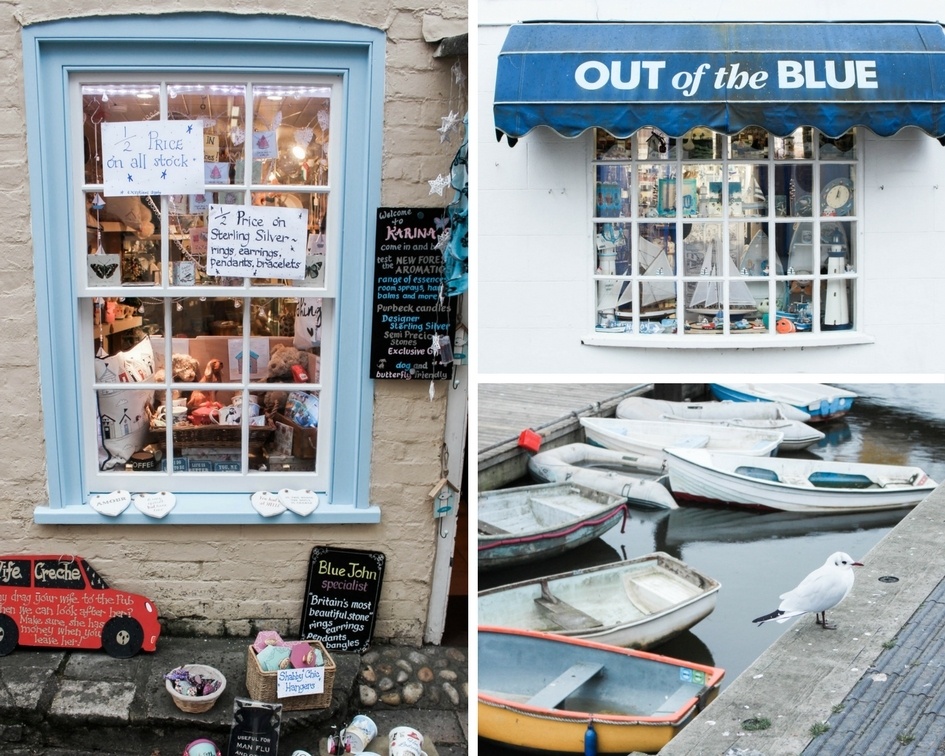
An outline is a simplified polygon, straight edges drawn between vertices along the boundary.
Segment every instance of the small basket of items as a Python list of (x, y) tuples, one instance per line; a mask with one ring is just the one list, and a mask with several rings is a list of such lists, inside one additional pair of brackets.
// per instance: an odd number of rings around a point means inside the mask
[[(284, 711), (290, 711), (326, 708), (330, 706), (336, 665), (322, 644), (318, 640), (302, 641), (285, 641), (274, 631), (263, 631), (258, 634), (254, 644), (248, 647), (246, 684), (250, 695), (254, 700), (271, 703), (281, 703)], [(279, 697), (278, 690), (279, 670), (300, 670), (321, 667), (323, 684), (320, 692)]]
[(179, 709), (188, 713), (202, 713), (210, 710), (224, 691), (226, 684), (226, 679), (220, 671), (210, 666), (198, 664), (187, 664), (176, 668), (164, 675), (166, 689)]

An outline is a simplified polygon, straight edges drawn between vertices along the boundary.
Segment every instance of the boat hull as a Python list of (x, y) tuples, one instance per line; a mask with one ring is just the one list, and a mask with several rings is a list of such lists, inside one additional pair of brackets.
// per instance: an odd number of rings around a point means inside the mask
[(852, 392), (822, 384), (720, 384), (712, 383), (709, 388), (717, 399), (744, 402), (761, 402), (778, 401), (788, 404), (808, 413), (812, 422), (821, 422), (841, 417), (850, 411), (857, 395)]
[(701, 450), (668, 450), (670, 482), (675, 498), (699, 503), (793, 512), (828, 513), (879, 511), (914, 507), (937, 486), (920, 468), (779, 458), (759, 459), (734, 455), (714, 455)]
[(753, 403), (731, 401), (679, 402), (642, 397), (628, 397), (618, 404), (615, 415), (619, 418), (657, 420), (664, 416), (670, 415), (683, 419), (706, 420), (755, 419), (786, 419), (804, 422), (810, 419), (810, 414), (791, 405), (777, 402)]
[(535, 479), (548, 482), (572, 482), (591, 489), (622, 497), (630, 503), (651, 508), (674, 509), (678, 506), (668, 490), (668, 482), (662, 460), (609, 450), (587, 444), (575, 443), (540, 452), (529, 458), (528, 465), (529, 472)]
[(756, 456), (769, 456), (776, 453), (784, 437), (780, 432), (747, 428), (726, 427), (712, 424), (638, 420), (625, 420), (617, 418), (581, 417), (581, 422), (588, 442), (605, 448), (628, 453), (646, 455), (667, 461), (666, 448), (673, 447), (707, 448), (713, 451)]
[(559, 635), (589, 639), (615, 646), (645, 649), (661, 644), (698, 623), (715, 609), (720, 584), (667, 554), (658, 553), (619, 562), (576, 570), (481, 591), (478, 595), (479, 619), (483, 624), (554, 633)]
[(479, 497), (478, 570), (488, 570), (537, 561), (577, 547), (599, 537), (625, 519), (628, 509), (624, 499), (570, 483), (552, 483), (483, 493)]
[[(725, 671), (640, 651), (617, 648), (589, 641), (505, 628), (479, 627), (479, 651), (478, 735), (514, 747), (551, 753), (584, 753), (584, 735), (589, 721), (593, 719), (600, 754), (625, 754), (635, 751), (656, 753), (715, 696)], [(601, 670), (576, 686), (568, 679), (575, 666), (599, 666)], [(559, 696), (548, 701), (547, 693), (558, 686)]]

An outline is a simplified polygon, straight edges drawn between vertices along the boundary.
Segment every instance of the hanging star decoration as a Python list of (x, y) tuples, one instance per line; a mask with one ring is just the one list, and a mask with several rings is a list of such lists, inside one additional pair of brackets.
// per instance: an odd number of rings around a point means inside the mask
[(450, 184), (450, 177), (440, 174), (434, 179), (428, 181), (430, 188), (429, 194), (436, 194), (442, 197), (444, 191)]
[(436, 130), (440, 133), (440, 143), (449, 142), (451, 133), (458, 130), (459, 124), (461, 120), (460, 115), (450, 109), (448, 115), (441, 117), (441, 127)]
[(451, 239), (451, 231), (448, 226), (442, 233), (438, 235), (435, 247), (436, 250), (444, 253)]
[(456, 60), (451, 69), (454, 79), (454, 81), (462, 91), (465, 87), (466, 77), (462, 69), (460, 62)]

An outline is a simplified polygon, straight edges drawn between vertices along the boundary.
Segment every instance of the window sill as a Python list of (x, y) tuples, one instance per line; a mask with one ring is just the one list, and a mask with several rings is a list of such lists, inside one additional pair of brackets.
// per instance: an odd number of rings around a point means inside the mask
[(718, 334), (615, 334), (593, 333), (582, 338), (582, 344), (590, 346), (633, 348), (681, 349), (729, 349), (733, 350), (771, 348), (795, 349), (860, 345), (875, 343), (875, 339), (863, 333), (844, 331), (835, 331), (816, 334), (757, 334), (737, 334), (726, 336)]
[(381, 509), (375, 505), (360, 507), (347, 504), (326, 504), (323, 500), (314, 512), (304, 517), (289, 511), (270, 517), (264, 517), (254, 510), (247, 495), (177, 495), (175, 507), (164, 517), (159, 519), (143, 514), (132, 503), (120, 515), (113, 517), (100, 514), (84, 503), (57, 507), (45, 505), (34, 508), (34, 522), (38, 524), (107, 526), (112, 525), (322, 525), (347, 524), (375, 524), (381, 521)]

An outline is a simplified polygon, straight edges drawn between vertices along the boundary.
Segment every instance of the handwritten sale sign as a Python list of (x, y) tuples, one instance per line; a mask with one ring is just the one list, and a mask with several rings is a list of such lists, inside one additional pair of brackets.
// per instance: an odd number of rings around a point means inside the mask
[(102, 122), (102, 131), (104, 194), (109, 196), (201, 193), (204, 188), (204, 144), (203, 127), (200, 121)]
[(279, 670), (277, 674), (277, 698), (282, 698), (305, 695), (318, 695), (324, 693), (324, 667), (303, 668)]
[(211, 275), (234, 277), (301, 279), (305, 277), (305, 267), (308, 211), (294, 208), (209, 204), (207, 273)]

